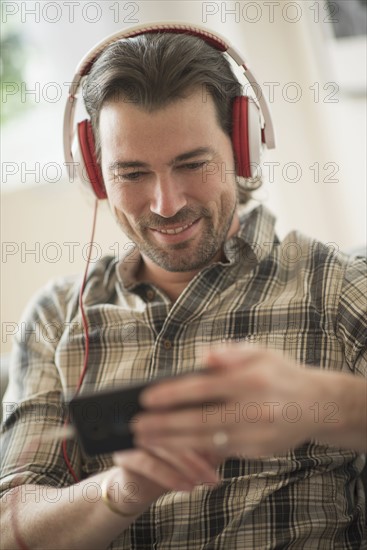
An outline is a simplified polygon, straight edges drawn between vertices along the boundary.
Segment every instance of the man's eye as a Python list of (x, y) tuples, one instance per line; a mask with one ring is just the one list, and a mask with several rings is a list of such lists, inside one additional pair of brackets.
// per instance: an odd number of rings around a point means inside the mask
[(199, 161), (201, 162), (190, 163), (183, 165), (182, 168), (190, 170), (198, 170), (203, 167), (206, 163), (206, 161)]
[(130, 173), (120, 174), (116, 174), (115, 177), (117, 181), (135, 181), (139, 179), (144, 173), (142, 172), (132, 172)]

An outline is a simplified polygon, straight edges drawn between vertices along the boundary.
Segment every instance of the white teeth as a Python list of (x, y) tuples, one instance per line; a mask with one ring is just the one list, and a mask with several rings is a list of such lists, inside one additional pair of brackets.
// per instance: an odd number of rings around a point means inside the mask
[(160, 232), (166, 234), (176, 234), (180, 233), (192, 225), (193, 224), (189, 224), (187, 225), (173, 229), (169, 229), (165, 230), (163, 229), (157, 230)]

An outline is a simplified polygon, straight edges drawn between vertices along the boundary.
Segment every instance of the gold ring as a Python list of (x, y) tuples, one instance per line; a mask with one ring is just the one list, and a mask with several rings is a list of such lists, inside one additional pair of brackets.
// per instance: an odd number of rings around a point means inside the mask
[(216, 448), (223, 448), (227, 446), (229, 438), (228, 437), (227, 433), (224, 431), (218, 431), (213, 435), (212, 440), (213, 443)]

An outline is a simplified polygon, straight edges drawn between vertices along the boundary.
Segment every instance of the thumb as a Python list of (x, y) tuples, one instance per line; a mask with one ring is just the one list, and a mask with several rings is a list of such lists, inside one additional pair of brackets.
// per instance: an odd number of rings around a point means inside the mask
[(207, 367), (217, 369), (223, 369), (243, 367), (247, 365), (253, 364), (253, 362), (260, 359), (264, 355), (264, 351), (253, 345), (243, 344), (227, 344), (227, 345), (215, 348), (208, 351), (205, 357), (204, 362)]

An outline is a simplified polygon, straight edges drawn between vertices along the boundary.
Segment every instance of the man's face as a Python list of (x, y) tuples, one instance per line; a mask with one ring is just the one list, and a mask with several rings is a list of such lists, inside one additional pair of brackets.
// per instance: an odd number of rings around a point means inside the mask
[(234, 161), (231, 141), (217, 123), (214, 102), (210, 96), (204, 98), (199, 90), (186, 97), (151, 113), (133, 103), (124, 101), (105, 103), (100, 114), (101, 166), (110, 204), (123, 231), (139, 248), (143, 256), (167, 271), (178, 272), (197, 270), (220, 258), (223, 244), (233, 221), (237, 200)]

